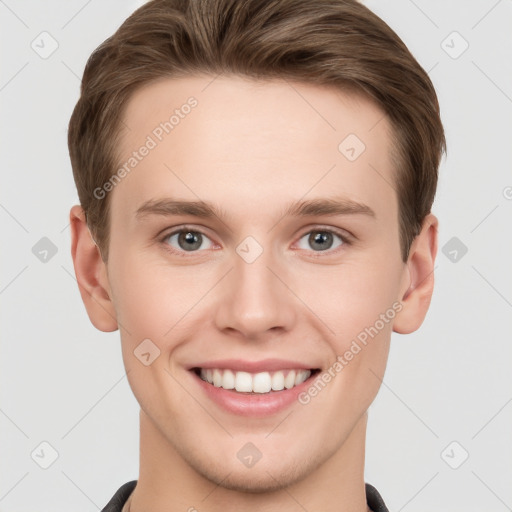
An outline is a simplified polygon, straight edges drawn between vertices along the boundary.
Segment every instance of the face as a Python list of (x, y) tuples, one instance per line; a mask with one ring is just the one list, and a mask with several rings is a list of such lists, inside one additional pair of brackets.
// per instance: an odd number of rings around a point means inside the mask
[(377, 392), (384, 372), (395, 315), (399, 312), (407, 269), (400, 256), (397, 196), (393, 187), (396, 172), (390, 156), (391, 128), (382, 111), (366, 99), (331, 89), (282, 81), (259, 82), (227, 76), (163, 79), (136, 92), (126, 108), (119, 164), (126, 167), (111, 190), (111, 234), (107, 269), (109, 290), (121, 336), (123, 357), (130, 384), (145, 417), (166, 443), (197, 473), (228, 488), (258, 491), (298, 481), (341, 450), (355, 426), (362, 421)]

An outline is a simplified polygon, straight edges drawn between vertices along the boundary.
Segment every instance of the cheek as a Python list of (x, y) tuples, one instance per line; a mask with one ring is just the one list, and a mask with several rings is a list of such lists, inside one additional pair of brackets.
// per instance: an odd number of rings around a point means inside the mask
[[(122, 355), (130, 386), (143, 410), (152, 417), (157, 417), (161, 411), (174, 410), (187, 401), (187, 396), (171, 375), (175, 375), (174, 358), (177, 348), (191, 339), (192, 330), (191, 326), (198, 325), (196, 319), (198, 303), (211, 287), (202, 276), (198, 276), (189, 268), (172, 268), (136, 255), (123, 258), (112, 272), (111, 281), (118, 320), (121, 326)], [(164, 389), (170, 390), (171, 400), (167, 394), (157, 391)]]
[(186, 316), (207, 292), (209, 288), (207, 277), (204, 272), (200, 273), (189, 267), (172, 267), (146, 259), (136, 258), (125, 258), (122, 263), (116, 267), (113, 283), (115, 294), (116, 311), (121, 322), (132, 335), (151, 337), (161, 339), (181, 321), (186, 321)]
[[(358, 261), (353, 260), (337, 265), (305, 269), (299, 273), (300, 278), (295, 277), (297, 296), (304, 297), (304, 301), (310, 308), (328, 327), (334, 348), (339, 352), (346, 348), (347, 343), (367, 327), (374, 325), (384, 313), (389, 312), (388, 318), (394, 318), (393, 304), (396, 302), (400, 284), (401, 268), (398, 262)], [(390, 334), (392, 322), (387, 322), (383, 328), (379, 322), (379, 326), (384, 333)]]
[[(301, 290), (303, 294), (310, 288), (309, 303), (313, 305), (314, 312), (329, 329), (325, 331), (329, 344), (331, 365), (324, 373), (322, 382), (312, 385), (302, 403), (313, 403), (319, 415), (326, 414), (326, 424), (346, 424), (346, 418), (358, 418), (367, 409), (374, 399), (380, 387), (387, 361), (393, 321), (400, 306), (396, 298), (400, 273), (397, 265), (386, 267), (371, 265), (360, 266), (355, 264), (348, 264), (333, 268), (324, 274), (317, 272), (301, 280), (308, 285)], [(340, 406), (332, 407), (333, 402)]]
[(304, 272), (302, 294), (309, 290), (309, 301), (315, 313), (328, 327), (328, 337), (331, 354), (331, 364), (326, 377), (332, 385), (328, 384), (330, 391), (322, 395), (318, 405), (328, 407), (331, 398), (344, 406), (332, 411), (333, 420), (340, 421), (343, 414), (359, 415), (370, 405), (378, 391), (386, 367), (393, 321), (401, 306), (397, 299), (402, 266), (396, 259), (376, 258), (375, 261), (353, 262), (311, 273)]

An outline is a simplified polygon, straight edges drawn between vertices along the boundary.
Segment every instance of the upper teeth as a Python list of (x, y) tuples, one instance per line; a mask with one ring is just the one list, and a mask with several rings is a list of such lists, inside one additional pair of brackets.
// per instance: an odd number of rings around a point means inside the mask
[(283, 390), (284, 388), (289, 389), (305, 381), (311, 374), (311, 370), (284, 370), (273, 372), (262, 372), (254, 374), (242, 371), (235, 372), (228, 369), (201, 369), (200, 374), (201, 378), (217, 387), (221, 387), (225, 389), (234, 389), (239, 392), (245, 392), (266, 393), (272, 390), (277, 391)]

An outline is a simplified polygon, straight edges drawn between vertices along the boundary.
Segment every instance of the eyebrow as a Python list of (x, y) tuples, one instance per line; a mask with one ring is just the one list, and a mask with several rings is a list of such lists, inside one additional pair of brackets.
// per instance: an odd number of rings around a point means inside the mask
[[(220, 219), (228, 217), (224, 209), (217, 207), (213, 204), (209, 202), (200, 200), (196, 201), (181, 201), (165, 198), (161, 199), (152, 199), (145, 202), (138, 208), (135, 214), (136, 219), (140, 220), (147, 216), (152, 215), (162, 216), (185, 215), (208, 219), (216, 217)], [(376, 218), (376, 214), (369, 206), (346, 198), (318, 198), (316, 199), (293, 202), (282, 213), (281, 218), (289, 216), (301, 217), (312, 216), (328, 216), (361, 214)]]

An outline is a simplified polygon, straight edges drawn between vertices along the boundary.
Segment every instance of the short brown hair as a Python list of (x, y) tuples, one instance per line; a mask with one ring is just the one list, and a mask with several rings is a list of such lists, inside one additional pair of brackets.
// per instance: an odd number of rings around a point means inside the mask
[(390, 119), (394, 131), (392, 154), (397, 168), (394, 186), (398, 195), (401, 252), (403, 261), (407, 260), (411, 243), (419, 232), (425, 216), (430, 212), (436, 191), (439, 164), (446, 145), (437, 97), (431, 80), (394, 31), (380, 18), (355, 0), (152, 0), (138, 9), (106, 40), (92, 53), (85, 67), (81, 87), (81, 94), (70, 119), (68, 137), (69, 152), (80, 202), (85, 212), (88, 225), (105, 261), (108, 257), (109, 233), (109, 196), (98, 200), (93, 191), (108, 181), (119, 165), (117, 153), (123, 108), (136, 89), (157, 79), (204, 74), (230, 73), (255, 79), (286, 79), (319, 85), (330, 85), (346, 91), (358, 91), (378, 104)]

